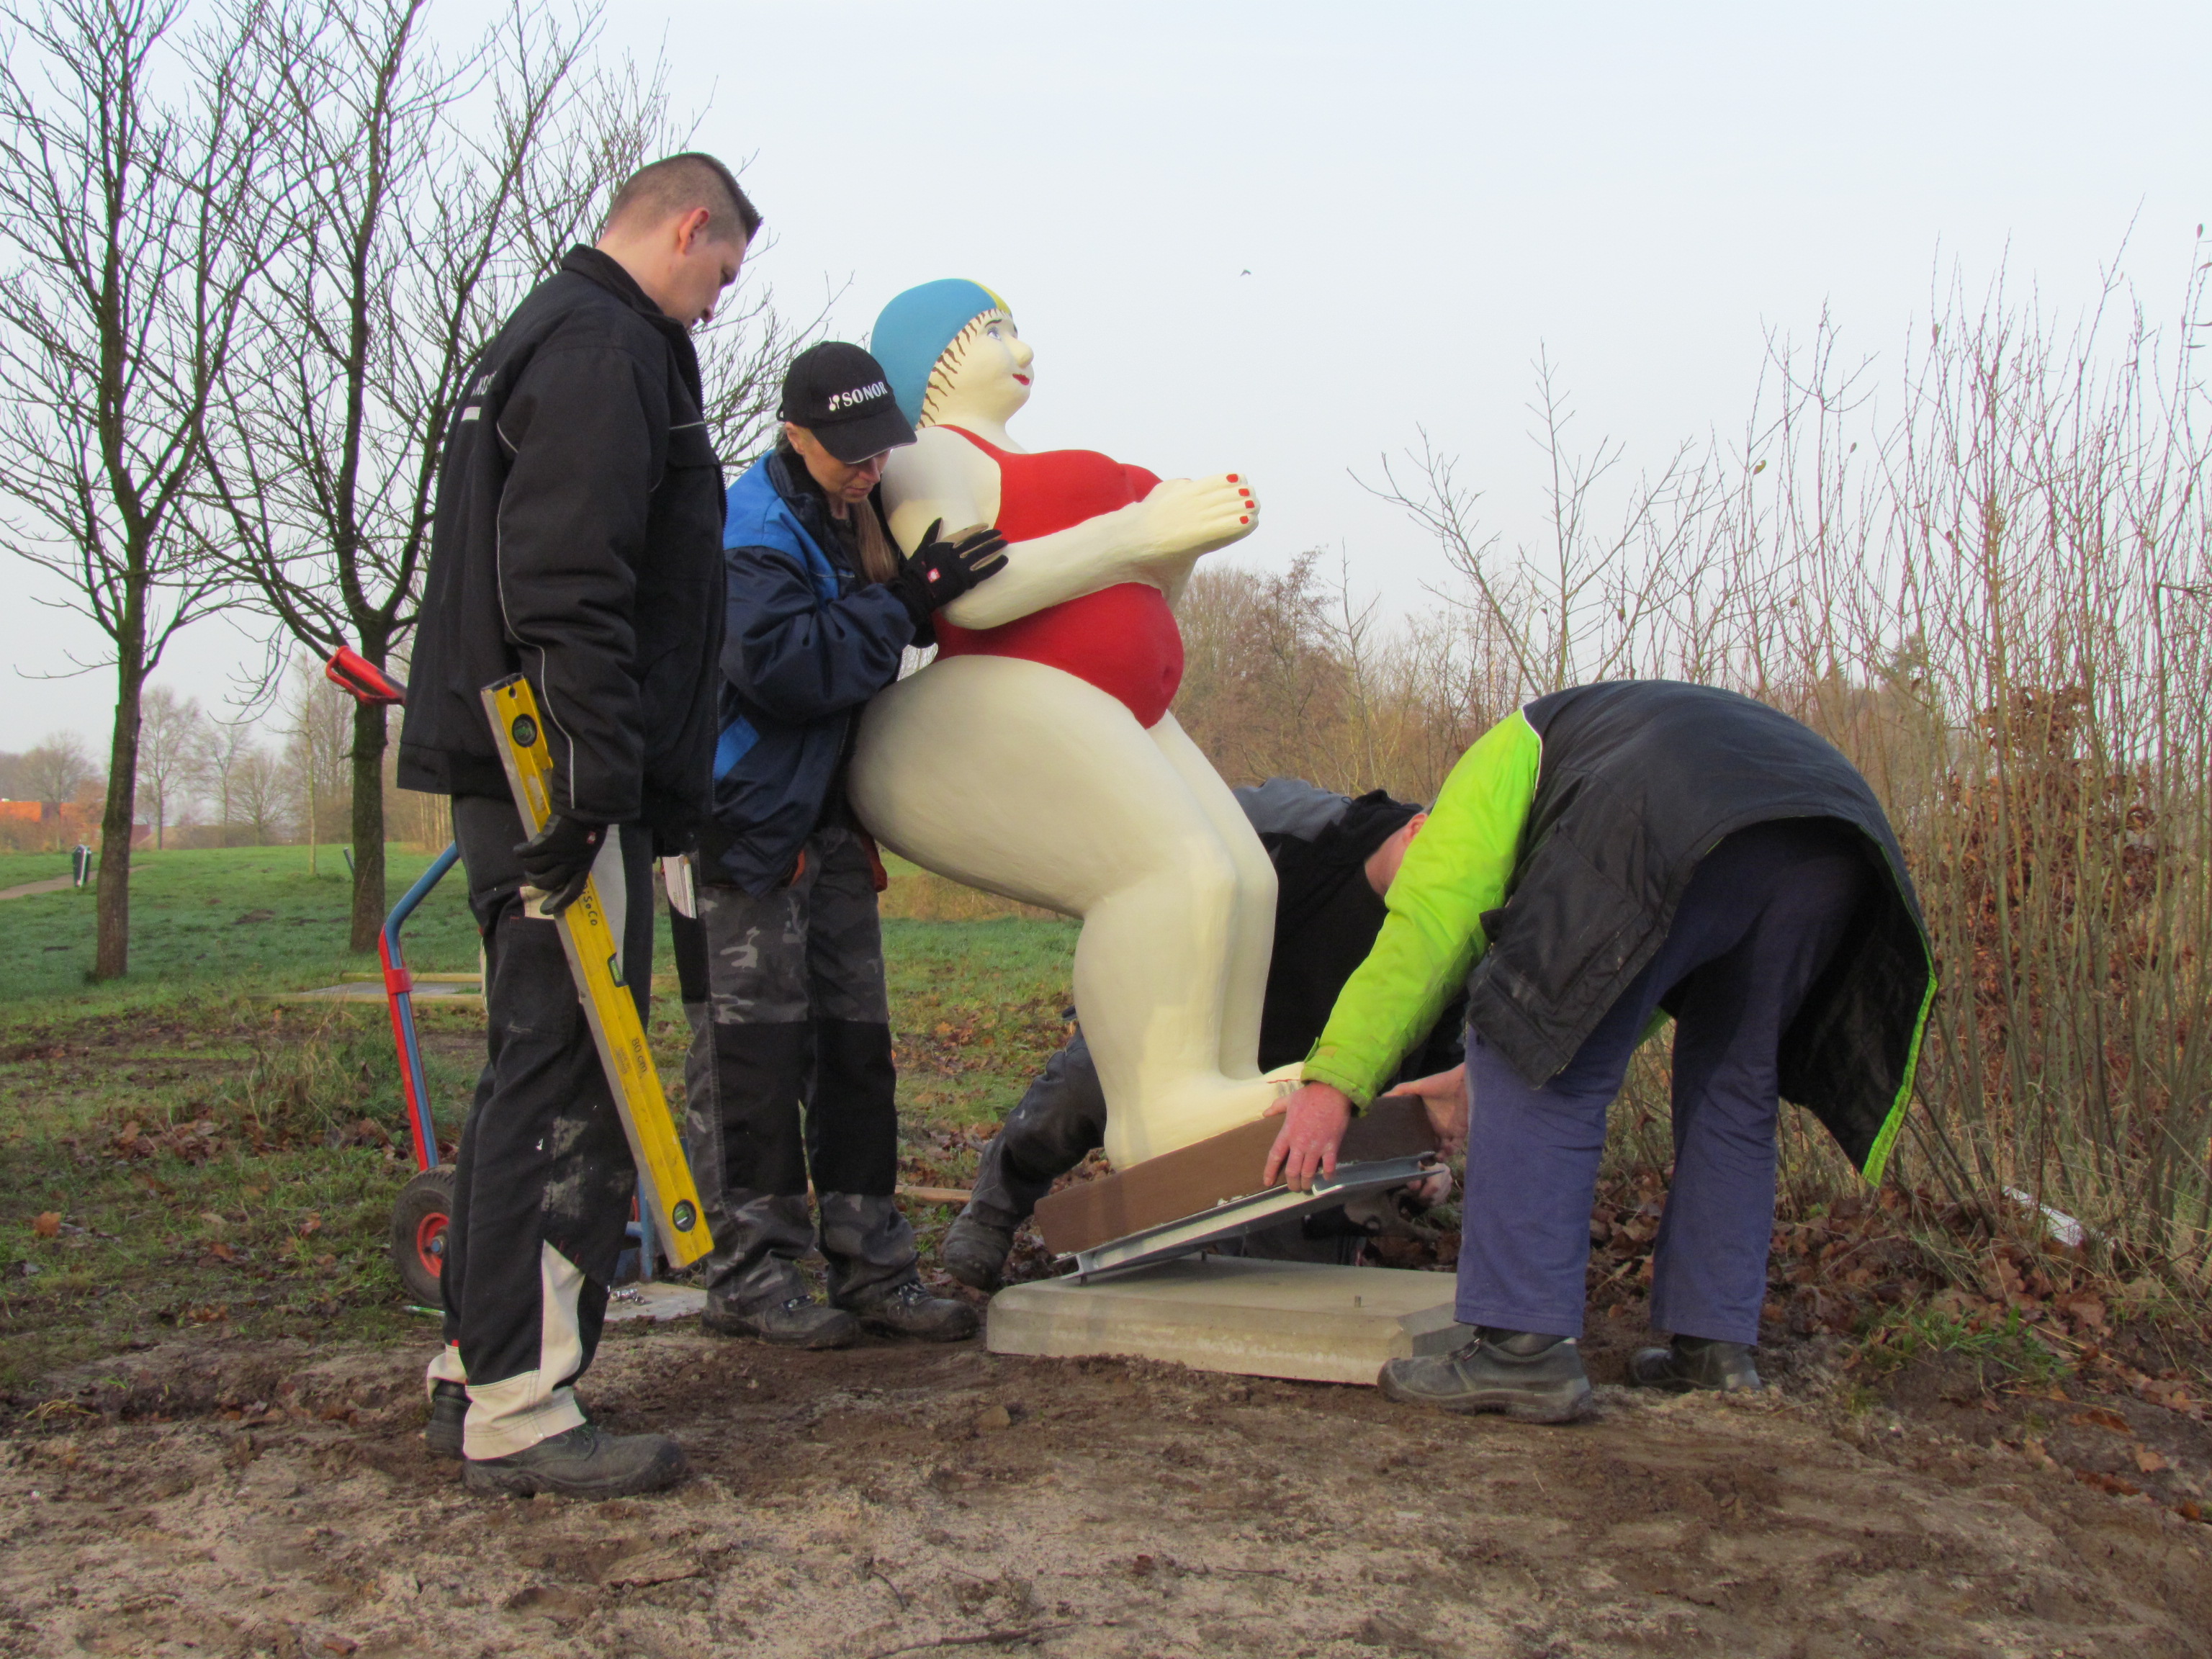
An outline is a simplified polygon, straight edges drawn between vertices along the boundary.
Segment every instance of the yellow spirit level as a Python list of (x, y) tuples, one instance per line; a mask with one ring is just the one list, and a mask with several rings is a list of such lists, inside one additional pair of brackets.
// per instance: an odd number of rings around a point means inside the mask
[[(639, 1212), (648, 1218), (672, 1266), (680, 1268), (708, 1254), (712, 1242), (701, 1214), (699, 1195), (671, 1114), (631, 993), (624, 985), (619, 951), (594, 879), (561, 915), (554, 919), (639, 1172)], [(526, 832), (534, 836), (550, 818), (551, 761), (532, 690), (519, 674), (487, 687), (482, 694)]]

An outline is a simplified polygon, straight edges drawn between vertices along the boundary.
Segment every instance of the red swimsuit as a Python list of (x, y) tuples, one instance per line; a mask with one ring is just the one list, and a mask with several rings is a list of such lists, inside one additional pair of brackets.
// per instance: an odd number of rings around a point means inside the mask
[[(963, 630), (939, 616), (935, 626), (941, 655), (991, 654), (1030, 660), (1071, 673), (1121, 701), (1147, 729), (1164, 714), (1179, 685), (1185, 659), (1180, 634), (1164, 592), (1147, 582), (1126, 582), (1046, 608), (994, 629)], [(957, 427), (950, 427), (998, 463), (1002, 478), (997, 528), (1012, 543), (1038, 538), (1140, 501), (1160, 482), (1156, 475), (1091, 451), (1067, 450), (1025, 454), (1006, 452)]]

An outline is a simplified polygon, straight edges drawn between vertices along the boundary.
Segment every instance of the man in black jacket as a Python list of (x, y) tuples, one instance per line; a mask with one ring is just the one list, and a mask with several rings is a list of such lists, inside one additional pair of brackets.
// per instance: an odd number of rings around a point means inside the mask
[[(617, 191), (597, 247), (575, 249), (519, 307), (471, 370), (443, 456), (398, 780), (405, 787), (448, 794), (485, 952), (489, 1054), (460, 1142), (443, 1276), (447, 1344), (430, 1369), (433, 1445), (462, 1456), (469, 1491), (607, 1497), (670, 1485), (684, 1473), (682, 1450), (665, 1436), (604, 1436), (585, 1418), (571, 1388), (594, 1352), (635, 1185), (631, 1158), (557, 935), (529, 900), (557, 915), (596, 872), (641, 1014), (646, 1010), (652, 951), (651, 855), (685, 844), (708, 804), (722, 601), (720, 468), (707, 430), (698, 364), (690, 337), (737, 275), (759, 216), (726, 167), (691, 153), (647, 166)], [(478, 694), (518, 671), (532, 684), (552, 750), (554, 817), (526, 841)]]
[[(865, 1326), (882, 1334), (949, 1341), (972, 1334), (976, 1320), (965, 1303), (927, 1296), (920, 1281), (913, 1231), (897, 1207), (895, 1083), (877, 899), (881, 866), (844, 797), (855, 723), (868, 699), (896, 678), (907, 646), (933, 641), (933, 613), (1005, 564), (1004, 541), (985, 528), (940, 541), (933, 529), (911, 556), (901, 557), (884, 526), (875, 495), (887, 451), (915, 441), (876, 360), (856, 345), (829, 341), (794, 360), (782, 392), (783, 441), (730, 489), (725, 537), (728, 601), (713, 816), (702, 835), (696, 898), (708, 969), (708, 1006), (697, 1007), (687, 1077), (687, 1146), (714, 1237), (704, 1322), (710, 1331), (817, 1349), (849, 1344)], [(833, 1306), (814, 1301), (796, 1265), (819, 1242)], [(820, 1211), (819, 1238), (809, 1218), (810, 1176)]]
[[(1353, 799), (1297, 780), (1278, 778), (1234, 792), (1274, 866), (1278, 889), (1272, 960), (1264, 997), (1258, 1063), (1267, 1071), (1304, 1058), (1322, 1030), (1342, 985), (1365, 958), (1387, 915), (1384, 898), (1426, 814), (1379, 791)], [(948, 1231), (939, 1253), (948, 1271), (965, 1284), (987, 1291), (999, 1288), (1015, 1233), (1058, 1178), (1103, 1142), (1106, 1103), (1086, 1044), (1079, 1034), (1048, 1062), (982, 1153), (969, 1204)], [(1397, 1075), (1408, 1082), (1448, 1073), (1462, 1061), (1463, 1002), (1454, 1002), (1408, 1053)], [(1340, 1210), (1245, 1241), (1244, 1255), (1313, 1256), (1313, 1243), (1357, 1238)]]

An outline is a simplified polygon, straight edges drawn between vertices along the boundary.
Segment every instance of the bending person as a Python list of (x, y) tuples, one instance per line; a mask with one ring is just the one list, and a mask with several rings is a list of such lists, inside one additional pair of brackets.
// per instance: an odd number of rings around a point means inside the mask
[(1269, 861), (1229, 790), (1167, 711), (1183, 669), (1172, 605), (1198, 557), (1250, 533), (1258, 506), (1241, 475), (1168, 482), (1091, 451), (1025, 452), (1006, 428), (1030, 396), (1033, 355), (997, 296), (974, 283), (945, 280), (902, 294), (878, 317), (872, 343), (919, 438), (886, 466), (884, 491), (893, 534), (911, 547), (932, 522), (996, 524), (1010, 544), (1006, 570), (941, 613), (938, 659), (875, 699), (862, 722), (850, 787), (861, 819), (888, 845), (920, 865), (963, 883), (1084, 919), (1074, 967), (1075, 994), (1109, 1108), (1107, 1151), (1123, 1167), (1259, 1117), (1278, 1094), (1256, 1062), (1275, 887)]
[[(1298, 1060), (1311, 1049), (1345, 981), (1365, 958), (1387, 915), (1384, 898), (1427, 814), (1378, 791), (1354, 800), (1296, 780), (1279, 778), (1233, 792), (1273, 862), (1279, 887), (1259, 1047), (1259, 1064), (1272, 1067)], [(947, 1271), (975, 1289), (998, 1289), (1016, 1232), (1057, 1179), (1103, 1143), (1109, 1115), (1087, 1041), (1079, 1034), (1048, 1061), (982, 1153), (969, 1202), (946, 1233), (939, 1254)], [(1462, 1053), (1463, 1006), (1449, 1005), (1399, 1069), (1405, 1080), (1438, 1078), (1455, 1094)], [(1248, 1241), (1247, 1254), (1279, 1254), (1285, 1243)], [(1422, 1083), (1407, 1082), (1401, 1092), (1421, 1092)]]
[(1488, 732), (1455, 766), (1395, 886), (1373, 952), (1346, 984), (1310, 1057), (1267, 1168), (1302, 1188), (1334, 1163), (1346, 1124), (1455, 988), (1468, 986), (1468, 1164), (1456, 1315), (1475, 1334), (1455, 1353), (1389, 1361), (1380, 1378), (1386, 1397), (1463, 1412), (1500, 1411), (1528, 1421), (1566, 1421), (1586, 1410), (1590, 1389), (1578, 1354), (1590, 1216), (1608, 1111), (1634, 1049), (1658, 1013), (1673, 1015), (1674, 1178), (1656, 1247), (1651, 1319), (1673, 1341), (1633, 1356), (1631, 1381), (1668, 1389), (1759, 1387), (1754, 1359), (1773, 1217), (1778, 1099), (1784, 1093), (1812, 1109), (1869, 1180), (1878, 1179), (1905, 1116), (1934, 980), (1932, 951), (1894, 834), (1865, 780), (1832, 745), (1780, 712), (1728, 691), (1660, 680), (1575, 688), (1536, 700)]

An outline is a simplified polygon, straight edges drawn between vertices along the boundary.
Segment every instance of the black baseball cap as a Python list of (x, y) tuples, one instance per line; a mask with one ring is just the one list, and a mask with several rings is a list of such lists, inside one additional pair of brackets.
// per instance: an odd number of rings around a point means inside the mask
[(793, 359), (784, 380), (779, 417), (808, 429), (834, 458), (848, 465), (915, 441), (915, 432), (899, 409), (884, 370), (871, 354), (855, 344), (836, 341), (817, 343)]

